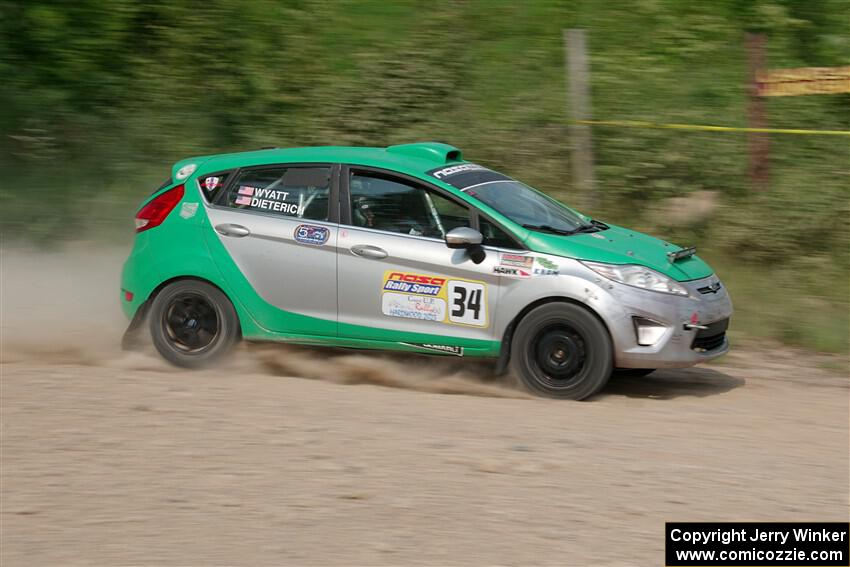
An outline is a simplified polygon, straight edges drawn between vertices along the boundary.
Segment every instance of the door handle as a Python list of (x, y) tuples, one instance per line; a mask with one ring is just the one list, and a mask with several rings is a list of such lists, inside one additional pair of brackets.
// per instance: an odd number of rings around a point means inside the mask
[(224, 236), (239, 237), (244, 237), (250, 235), (250, 230), (242, 225), (228, 223), (215, 225), (215, 230), (220, 234)]
[(388, 253), (381, 248), (369, 245), (355, 245), (351, 247), (351, 252), (356, 255), (366, 258), (373, 259), (382, 259), (387, 257)]

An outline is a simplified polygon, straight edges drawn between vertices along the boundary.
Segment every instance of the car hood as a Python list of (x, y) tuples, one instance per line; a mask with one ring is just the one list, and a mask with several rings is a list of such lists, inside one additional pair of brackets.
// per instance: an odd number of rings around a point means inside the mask
[(709, 265), (695, 255), (672, 263), (667, 257), (668, 253), (678, 251), (681, 247), (635, 231), (609, 224), (609, 229), (594, 233), (564, 236), (531, 231), (524, 243), (533, 251), (584, 260), (616, 264), (636, 264), (651, 268), (677, 281), (687, 281), (710, 276), (713, 272)]

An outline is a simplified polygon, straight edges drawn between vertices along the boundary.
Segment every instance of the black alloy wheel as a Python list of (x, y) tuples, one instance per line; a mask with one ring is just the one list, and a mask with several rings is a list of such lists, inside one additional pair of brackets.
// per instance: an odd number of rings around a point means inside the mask
[(168, 285), (157, 294), (152, 303), (150, 313), (150, 332), (155, 347), (164, 358), (177, 366), (195, 368), (208, 365), (228, 352), (240, 339), (241, 334), (238, 317), (232, 303), (220, 289), (206, 282), (198, 280), (179, 280)]
[(565, 399), (581, 400), (593, 395), (606, 384), (613, 367), (613, 346), (608, 330), (598, 317), (587, 308), (574, 303), (552, 302), (537, 307), (524, 316), (518, 324), (511, 343), (511, 369), (529, 391), (542, 396)]

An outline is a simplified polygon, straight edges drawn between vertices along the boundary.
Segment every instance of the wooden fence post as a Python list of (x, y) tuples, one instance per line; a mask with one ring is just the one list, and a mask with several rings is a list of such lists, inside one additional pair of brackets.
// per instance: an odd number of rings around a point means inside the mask
[(570, 29), (562, 31), (566, 56), (566, 78), (568, 86), (568, 109), (573, 181), (575, 187), (581, 192), (585, 207), (593, 208), (597, 203), (594, 179), (591, 125), (577, 124), (576, 121), (592, 119), (590, 95), (589, 67), (587, 59), (585, 33), (584, 29)]
[[(748, 74), (747, 83), (748, 107), (748, 128), (767, 128), (767, 114), (763, 97), (759, 93), (758, 79), (759, 73), (765, 71), (765, 50), (767, 39), (764, 34), (747, 33), (745, 37), (745, 45), (747, 54)], [(748, 133), (749, 156), (748, 170), (752, 189), (757, 192), (767, 189), (769, 181), (769, 137), (767, 133), (752, 132)]]

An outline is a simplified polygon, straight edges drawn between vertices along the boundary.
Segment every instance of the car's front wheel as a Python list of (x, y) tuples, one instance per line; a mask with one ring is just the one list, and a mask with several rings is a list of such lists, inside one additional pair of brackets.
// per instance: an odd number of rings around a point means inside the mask
[(595, 315), (577, 305), (565, 303), (548, 303), (533, 309), (520, 321), (513, 338), (511, 350), (511, 368), (528, 390), (539, 395), (556, 398), (579, 400), (589, 397), (600, 390), (606, 383), (613, 369), (613, 352), (611, 340), (607, 330)]
[(181, 280), (170, 284), (161, 290), (152, 303), (150, 317), (150, 330), (154, 346), (165, 359), (177, 366), (195, 368), (210, 364), (228, 352), (238, 341), (240, 337), (238, 317), (232, 304), (222, 291), (210, 284), (196, 280)]

